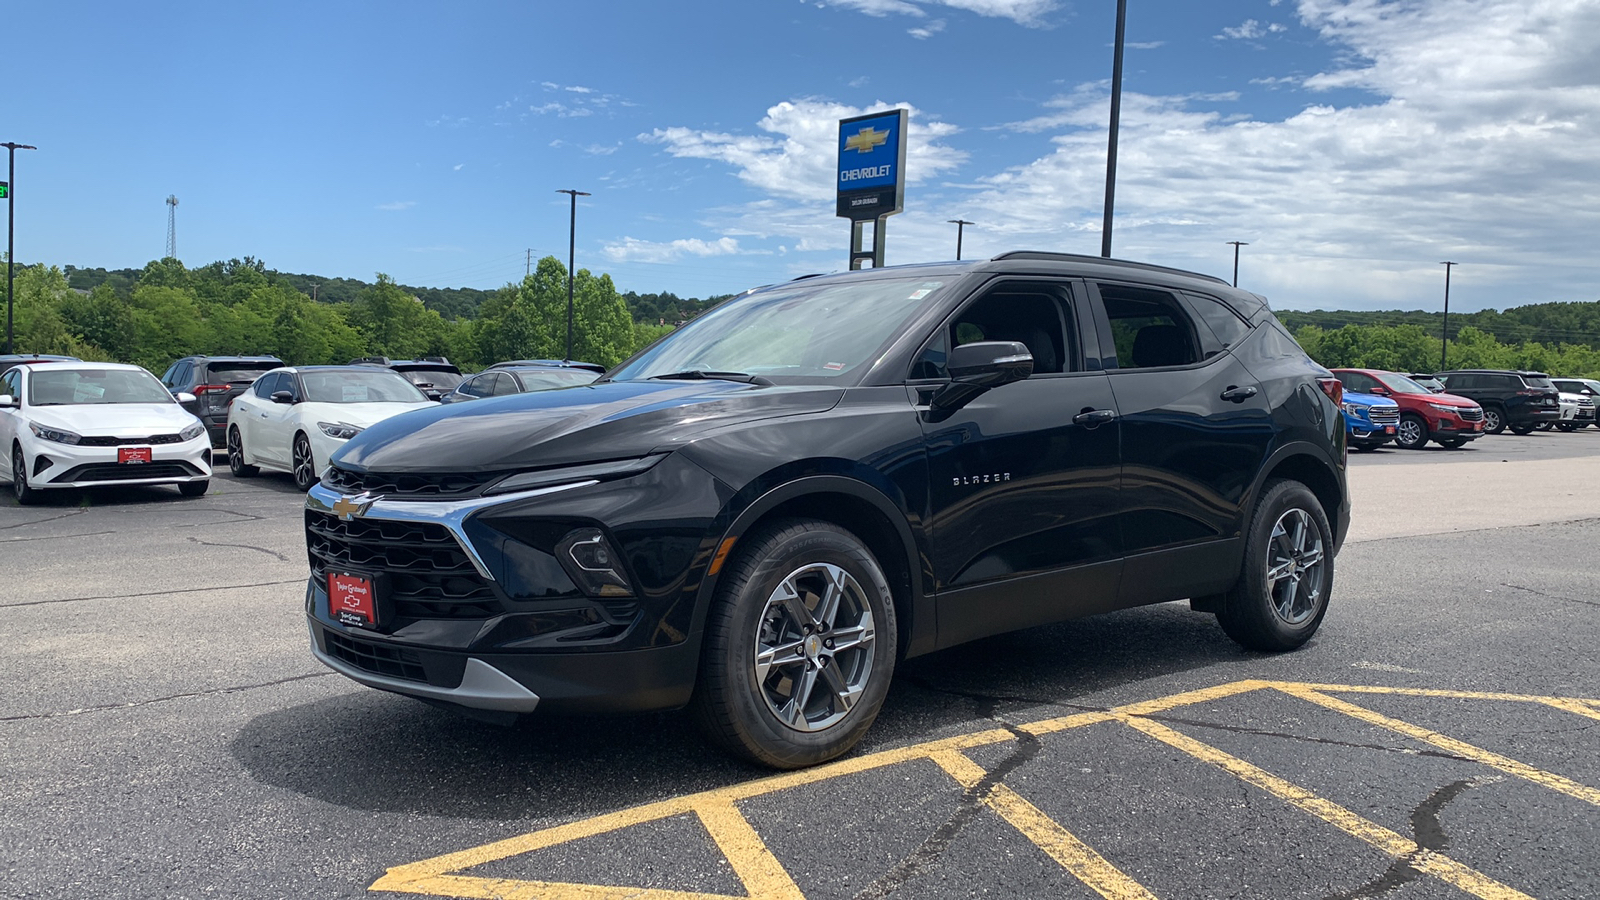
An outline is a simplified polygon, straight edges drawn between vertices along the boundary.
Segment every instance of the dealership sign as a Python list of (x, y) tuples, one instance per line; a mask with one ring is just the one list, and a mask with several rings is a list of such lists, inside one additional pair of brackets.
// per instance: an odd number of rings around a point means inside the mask
[(902, 211), (904, 192), (904, 169), (906, 149), (907, 109), (899, 109), (840, 120), (837, 178), (837, 215), (855, 220), (877, 219)]

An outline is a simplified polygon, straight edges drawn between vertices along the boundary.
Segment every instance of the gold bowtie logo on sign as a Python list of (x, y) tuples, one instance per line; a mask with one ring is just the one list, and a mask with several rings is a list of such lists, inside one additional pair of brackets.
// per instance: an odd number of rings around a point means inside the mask
[(847, 138), (845, 144), (846, 150), (853, 149), (861, 153), (871, 152), (873, 149), (886, 143), (890, 132), (886, 129), (879, 132), (868, 126), (860, 129), (858, 133)]

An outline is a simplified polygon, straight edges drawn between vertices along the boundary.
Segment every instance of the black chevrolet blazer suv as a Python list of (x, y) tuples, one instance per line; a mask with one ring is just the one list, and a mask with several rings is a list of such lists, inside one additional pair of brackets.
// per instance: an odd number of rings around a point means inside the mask
[(587, 385), (415, 411), (375, 425), (349, 441), (308, 496), (304, 518), (311, 572), (305, 605), (317, 659), (362, 684), (505, 719), (534, 711), (625, 712), (689, 707), (714, 742), (747, 759), (782, 768), (819, 764), (852, 748), (879, 712), (897, 661), (986, 636), (1116, 609), (1188, 598), (1245, 648), (1281, 652), (1307, 642), (1324, 618), (1349, 514), (1340, 383), (1303, 353), (1259, 297), (1207, 276), (1127, 261), (1016, 251), (986, 261), (897, 267), (804, 278), (747, 292), (716, 306)]

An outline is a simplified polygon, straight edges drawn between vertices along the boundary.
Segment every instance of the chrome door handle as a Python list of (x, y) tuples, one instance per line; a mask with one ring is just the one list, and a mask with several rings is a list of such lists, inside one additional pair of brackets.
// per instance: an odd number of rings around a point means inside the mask
[(1073, 418), (1073, 423), (1080, 426), (1093, 427), (1114, 420), (1119, 415), (1115, 410), (1107, 409), (1089, 409), (1080, 413)]
[(1253, 386), (1231, 386), (1220, 395), (1221, 399), (1237, 403), (1241, 403), (1245, 400), (1254, 396), (1258, 393), (1258, 389)]

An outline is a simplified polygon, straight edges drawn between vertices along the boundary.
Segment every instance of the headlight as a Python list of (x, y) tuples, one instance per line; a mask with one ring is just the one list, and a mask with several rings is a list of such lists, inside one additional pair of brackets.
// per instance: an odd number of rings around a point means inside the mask
[(1464, 410), (1458, 407), (1428, 402), (1427, 405), (1433, 409), (1459, 416)]
[(205, 427), (201, 422), (197, 422), (182, 430), (179, 435), (183, 441), (188, 441), (196, 439), (205, 433)]
[(30, 422), (29, 427), (36, 436), (44, 440), (66, 444), (80, 444), (81, 436), (73, 432), (46, 428)]
[(1352, 402), (1345, 402), (1343, 405), (1345, 411), (1352, 415), (1361, 416), (1366, 415), (1371, 406)]
[(361, 432), (364, 428), (344, 423), (337, 423), (317, 422), (318, 428), (327, 436), (338, 439), (348, 439), (352, 438)]

